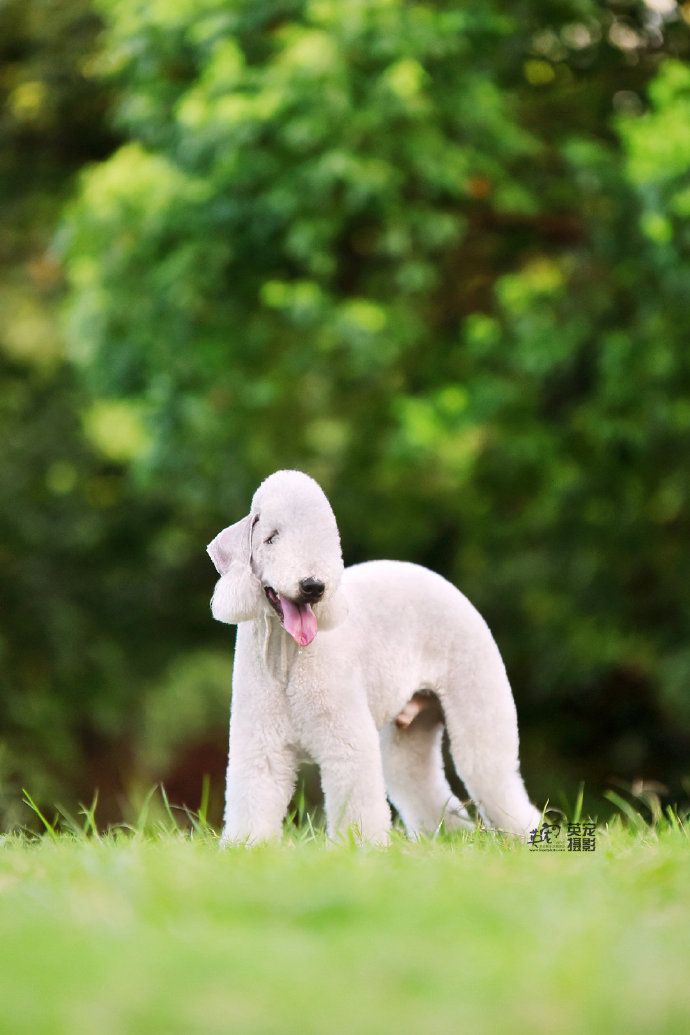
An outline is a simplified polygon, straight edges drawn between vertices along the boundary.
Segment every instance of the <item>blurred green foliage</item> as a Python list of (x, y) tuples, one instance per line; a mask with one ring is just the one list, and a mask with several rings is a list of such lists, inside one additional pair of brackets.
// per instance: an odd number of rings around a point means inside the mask
[[(210, 672), (223, 631), (202, 627), (212, 578), (202, 548), (218, 527), (242, 515), (257, 481), (281, 465), (305, 468), (322, 482), (339, 517), (347, 562), (385, 555), (425, 562), (453, 579), (487, 615), (507, 660), (522, 717), (524, 768), (534, 793), (551, 794), (572, 775), (599, 784), (611, 776), (657, 778), (678, 789), (690, 739), (687, 446), (690, 416), (688, 281), (690, 236), (690, 76), (685, 11), (666, 3), (527, 0), (478, 4), (275, 0), (99, 0), (105, 31), (97, 51), (77, 48), (98, 159), (105, 140), (96, 110), (109, 90), (121, 146), (84, 170), (57, 239), (70, 284), (65, 329), (69, 356), (80, 372), (76, 437), (61, 458), (46, 450), (50, 485), (66, 485), (84, 442), (120, 492), (93, 547), (78, 529), (85, 504), (69, 489), (76, 512), (51, 526), (58, 543), (69, 521), (75, 549), (64, 566), (85, 564), (94, 577), (132, 570), (131, 630), (108, 619), (122, 610), (116, 592), (83, 602), (91, 633), (74, 621), (67, 636), (76, 644), (102, 637), (127, 665), (98, 661), (92, 695), (69, 713), (65, 729), (104, 708), (127, 741), (166, 705), (141, 710), (142, 678), (162, 702), (176, 699), (175, 657), (196, 649)], [(41, 103), (36, 76), (13, 86), (14, 114)], [(35, 556), (55, 554), (48, 534)], [(79, 15), (94, 9), (76, 1), (66, 8)], [(171, 602), (170, 582), (188, 587)]]
[[(43, 801), (91, 799), (94, 787), (100, 786), (103, 815), (118, 818), (117, 796), (127, 791), (145, 756), (154, 766), (173, 736), (160, 731), (154, 753), (146, 713), (175, 681), (170, 641), (195, 643), (195, 633), (207, 623), (178, 616), (177, 598), (191, 595), (190, 578), (176, 558), (181, 532), (170, 524), (171, 506), (158, 494), (143, 495), (128, 481), (124, 465), (141, 433), (128, 405), (96, 399), (85, 391), (65, 357), (58, 310), (65, 289), (51, 240), (76, 169), (111, 152), (116, 139), (106, 126), (107, 90), (87, 75), (100, 24), (91, 4), (80, 0), (15, 0), (0, 5), (0, 284), (0, 492), (0, 817), (7, 824), (27, 819), (21, 807), (21, 788), (26, 785)], [(219, 698), (220, 676), (214, 694), (206, 688), (202, 716), (217, 701), (215, 719), (219, 726), (226, 721), (227, 701)]]

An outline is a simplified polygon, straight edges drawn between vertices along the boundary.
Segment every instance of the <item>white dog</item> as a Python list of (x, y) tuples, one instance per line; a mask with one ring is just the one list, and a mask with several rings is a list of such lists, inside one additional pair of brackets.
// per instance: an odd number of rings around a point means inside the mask
[(540, 825), (540, 813), (529, 803), (519, 771), (516, 709), (499, 651), (483, 619), (465, 597), (441, 576), (415, 564), (379, 560), (343, 569), (339, 534), (331, 506), (318, 484), (300, 471), (278, 471), (265, 480), (253, 497), (250, 515), (219, 533), (207, 549), (220, 576), (210, 605), (215, 619), (238, 626), (234, 666), (224, 841), (251, 843), (279, 837), (300, 762), (309, 758), (320, 766), (329, 835), (353, 829), (359, 838), (385, 844), (392, 823), (387, 796), (397, 809), (410, 835), (472, 824), (471, 818), (447, 784), (442, 761), (442, 731), (446, 722), (454, 764), (485, 822), (520, 836)]

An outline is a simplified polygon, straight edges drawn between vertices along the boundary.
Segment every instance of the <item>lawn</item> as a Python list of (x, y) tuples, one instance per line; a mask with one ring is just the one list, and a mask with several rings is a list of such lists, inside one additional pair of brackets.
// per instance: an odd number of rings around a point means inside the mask
[(214, 1033), (408, 1033), (563, 1032), (687, 1033), (690, 1029), (690, 843), (685, 822), (672, 813), (650, 823), (619, 819), (597, 829), (593, 852), (549, 852), (483, 832), (413, 844), (398, 836), (387, 850), (326, 845), (323, 835), (304, 828), (277, 847), (221, 849), (212, 833), (198, 826), (185, 834), (170, 824), (98, 836), (88, 815), (82, 831), (9, 836), (0, 841), (0, 1030), (8, 1035), (93, 1035), (204, 1035)]

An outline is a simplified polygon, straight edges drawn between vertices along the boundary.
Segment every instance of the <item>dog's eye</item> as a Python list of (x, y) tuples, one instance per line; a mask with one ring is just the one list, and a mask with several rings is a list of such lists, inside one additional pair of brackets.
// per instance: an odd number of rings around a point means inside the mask
[(274, 531), (268, 538), (264, 540), (266, 545), (272, 545), (278, 536), (278, 532)]

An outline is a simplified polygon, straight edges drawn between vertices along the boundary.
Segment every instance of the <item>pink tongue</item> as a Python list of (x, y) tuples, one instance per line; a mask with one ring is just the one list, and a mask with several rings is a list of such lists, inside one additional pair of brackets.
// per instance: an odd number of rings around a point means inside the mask
[(300, 646), (305, 646), (312, 642), (318, 630), (317, 621), (310, 605), (306, 603), (298, 605), (284, 596), (279, 596), (280, 603), (283, 611), (283, 623), (286, 630)]

